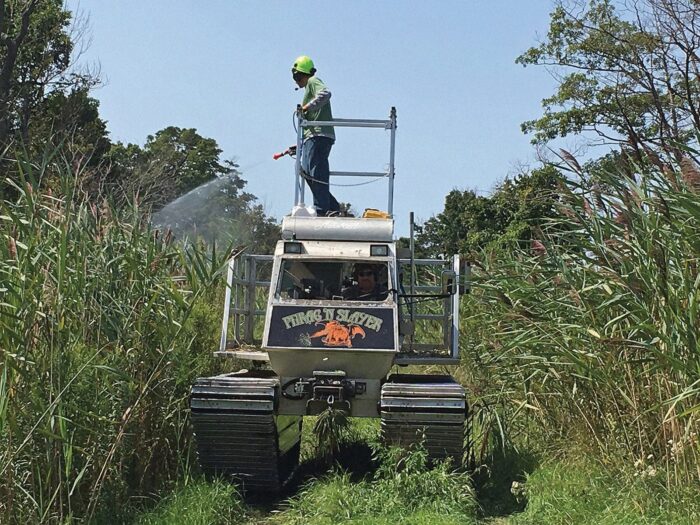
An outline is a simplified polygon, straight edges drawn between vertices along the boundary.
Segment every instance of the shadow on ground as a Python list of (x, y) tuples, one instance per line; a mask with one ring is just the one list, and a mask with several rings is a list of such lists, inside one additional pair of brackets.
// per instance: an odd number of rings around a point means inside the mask
[(315, 457), (301, 463), (294, 478), (290, 481), (290, 489), (295, 484), (299, 486), (311, 480), (322, 476), (331, 470), (347, 472), (354, 483), (374, 474), (378, 466), (378, 462), (373, 456), (373, 450), (369, 443), (358, 441), (352, 441), (341, 445), (339, 450), (335, 453), (332, 459), (327, 459)]
[(535, 454), (518, 451), (513, 448), (497, 450), (487, 457), (486, 462), (473, 473), (473, 481), (478, 501), (481, 508), (481, 518), (489, 518), (500, 517), (523, 511), (527, 503), (522, 487), (527, 475), (531, 473), (538, 467), (539, 459)]
[(274, 495), (270, 494), (250, 493), (246, 495), (246, 502), (259, 510), (281, 509), (289, 498), (294, 496), (307, 483), (315, 479), (323, 478), (327, 474), (340, 471), (347, 473), (354, 483), (373, 475), (378, 466), (378, 462), (374, 459), (372, 447), (367, 443), (359, 441), (353, 441), (341, 445), (339, 450), (335, 453), (332, 459), (315, 457), (302, 461), (292, 477), (281, 492)]

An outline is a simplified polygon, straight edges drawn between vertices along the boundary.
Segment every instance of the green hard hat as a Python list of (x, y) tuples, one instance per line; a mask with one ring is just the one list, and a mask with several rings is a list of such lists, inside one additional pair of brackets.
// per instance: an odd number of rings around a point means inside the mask
[(312, 70), (314, 70), (314, 64), (311, 58), (307, 56), (303, 55), (297, 58), (294, 63), (292, 69), (306, 74), (312, 74)]

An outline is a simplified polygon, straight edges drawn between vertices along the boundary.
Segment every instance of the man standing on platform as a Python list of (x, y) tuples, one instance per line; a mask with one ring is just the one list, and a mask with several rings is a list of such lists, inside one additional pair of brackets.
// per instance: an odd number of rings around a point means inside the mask
[[(301, 161), (306, 180), (313, 194), (315, 208), (318, 216), (330, 216), (339, 215), (340, 207), (338, 202), (329, 190), (329, 165), (328, 158), (332, 147), (335, 141), (335, 134), (332, 126), (315, 126), (304, 129)], [(295, 61), (292, 68), (293, 79), (299, 88), (304, 88), (304, 94), (302, 102), (302, 110), (306, 119), (310, 121), (333, 121), (330, 101), (331, 93), (322, 81), (315, 75), (316, 71), (313, 61), (307, 56), (300, 56)]]

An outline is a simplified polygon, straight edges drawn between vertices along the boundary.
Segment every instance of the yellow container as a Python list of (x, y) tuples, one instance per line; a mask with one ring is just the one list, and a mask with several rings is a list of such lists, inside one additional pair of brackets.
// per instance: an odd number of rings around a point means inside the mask
[(390, 217), (387, 212), (376, 209), (370, 208), (366, 208), (361, 218), (370, 218), (389, 219)]

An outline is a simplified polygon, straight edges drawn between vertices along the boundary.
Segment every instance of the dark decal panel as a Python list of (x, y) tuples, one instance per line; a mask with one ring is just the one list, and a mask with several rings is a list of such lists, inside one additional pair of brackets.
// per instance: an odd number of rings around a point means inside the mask
[(338, 308), (299, 306), (273, 306), (268, 345), (272, 347), (298, 347), (370, 349), (394, 349), (393, 309), (389, 308)]

